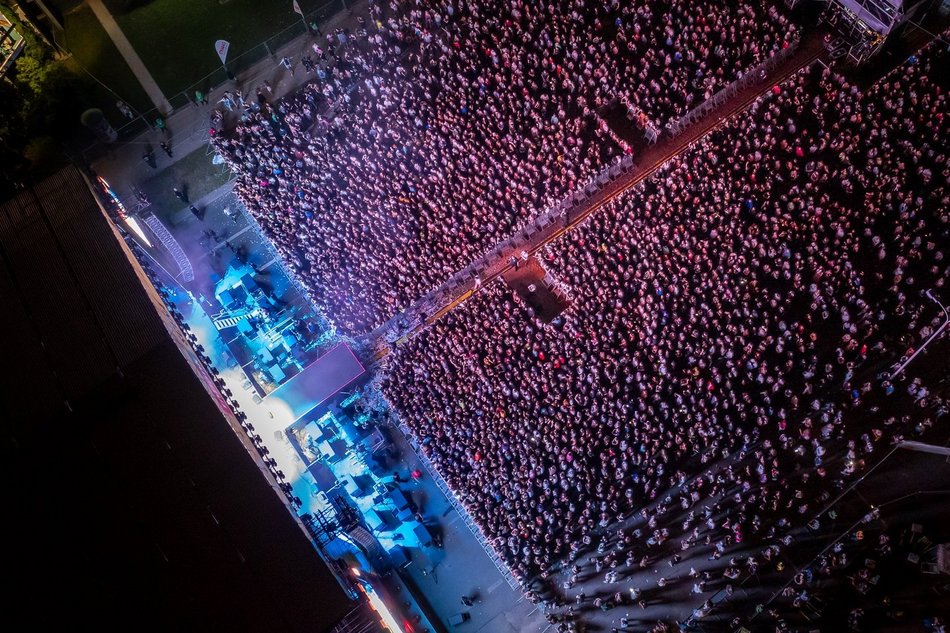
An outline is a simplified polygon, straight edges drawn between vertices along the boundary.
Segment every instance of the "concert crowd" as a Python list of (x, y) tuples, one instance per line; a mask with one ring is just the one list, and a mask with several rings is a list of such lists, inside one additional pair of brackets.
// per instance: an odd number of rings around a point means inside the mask
[[(645, 605), (688, 575), (697, 595), (728, 589), (760, 570), (780, 571), (790, 533), (810, 524), (829, 499), (893, 444), (926, 435), (947, 418), (946, 393), (932, 393), (913, 366), (893, 380), (890, 373), (939, 327), (944, 315), (925, 290), (946, 303), (950, 215), (946, 51), (930, 50), (864, 90), (818, 63), (801, 72), (647, 180), (542, 251), (538, 257), (570, 293), (570, 308), (548, 325), (499, 282), (487, 286), (420, 335), (394, 349), (383, 390), (403, 421), (533, 598), (562, 609), (568, 594), (584, 605), (583, 586), (595, 579), (616, 591), (594, 606)], [(617, 156), (634, 151), (604, 121), (619, 104), (632, 128), (661, 128), (799, 37), (781, 3), (654, 0), (648, 2), (395, 0), (386, 7), (371, 1), (371, 18), (356, 33), (331, 33), (299, 61), (314, 78), (297, 94), (274, 103), (265, 89), (241, 110), (237, 127), (216, 129), (211, 141), (238, 177), (237, 193), (317, 302), (347, 335), (369, 332), (473, 261), (536, 213), (568, 194)], [(623, 583), (661, 559), (671, 565), (649, 588)], [(724, 561), (715, 575), (695, 572), (690, 558)], [(701, 619), (712, 609), (708, 599), (693, 615)]]
[[(672, 161), (663, 171), (539, 253), (542, 262), (569, 291), (572, 306), (547, 325), (500, 282), (488, 286), (394, 352), (384, 390), (404, 422), (515, 574), (542, 599), (560, 607), (590, 577), (617, 592), (596, 602), (602, 610), (662, 595), (669, 581), (690, 576), (696, 594), (728, 589), (760, 569), (775, 571), (792, 532), (809, 524), (828, 501), (893, 445), (947, 423), (947, 393), (932, 393), (919, 373), (927, 352), (892, 380), (891, 375), (946, 319), (925, 291), (947, 303), (950, 206), (945, 50), (930, 48), (864, 91), (818, 63), (763, 96), (751, 109)], [(670, 569), (646, 589), (625, 586), (623, 579), (663, 559)], [(716, 576), (696, 573), (689, 559), (724, 561)], [(713, 608), (708, 599), (693, 615), (701, 619)], [(542, 596), (541, 581), (559, 597)], [(789, 600), (803, 600), (794, 587)]]
[[(370, 3), (371, 19), (354, 33), (336, 32), (321, 40), (299, 61), (314, 77), (300, 93), (273, 104), (265, 88), (243, 108), (232, 101), (228, 110), (240, 110), (241, 118), (235, 129), (215, 129), (211, 141), (238, 177), (236, 191), (316, 301), (346, 334), (359, 334), (372, 330), (477, 258), (531, 216), (570, 193), (612, 159), (633, 150), (607, 127), (602, 114), (620, 107), (634, 126), (660, 128), (798, 37), (797, 30), (782, 11), (784, 3), (689, 1), (630, 3), (592, 1), (422, 0), (415, 2)], [(295, 62), (286, 57), (281, 63), (289, 72)]]

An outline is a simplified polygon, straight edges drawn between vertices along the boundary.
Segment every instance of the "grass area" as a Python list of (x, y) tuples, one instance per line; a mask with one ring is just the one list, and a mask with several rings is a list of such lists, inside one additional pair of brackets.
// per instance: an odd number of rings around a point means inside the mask
[(83, 0), (47, 0), (48, 6), (50, 6), (54, 9), (59, 11), (62, 15), (82, 4)]
[[(97, 98), (103, 102), (98, 105), (117, 128), (127, 121), (115, 107), (116, 97), (113, 92), (117, 94), (135, 109), (142, 112), (152, 108), (151, 101), (93, 13), (88, 7), (83, 7), (64, 15), (65, 32), (60, 44), (74, 55), (69, 63), (81, 73), (85, 70), (95, 78), (99, 94)], [(104, 83), (108, 89), (98, 83)]]
[[(178, 200), (173, 193), (173, 188), (177, 187), (186, 192), (191, 202), (195, 203), (201, 198), (227, 183), (230, 178), (230, 172), (222, 165), (212, 165), (212, 158), (203, 147), (183, 157), (173, 164), (163, 168), (151, 179), (139, 186), (151, 200), (153, 209), (162, 219), (177, 224), (176, 219), (187, 206)], [(164, 155), (156, 145), (154, 149), (160, 165)], [(189, 212), (185, 211), (182, 217), (187, 217)]]
[[(299, 15), (292, 11), (292, 0), (154, 0), (115, 18), (159, 85), (170, 99), (185, 90), (190, 98), (194, 85), (216, 71), (221, 71), (221, 77), (212, 77), (212, 85), (223, 80), (220, 61), (214, 49), (215, 40), (222, 39), (230, 41), (229, 70), (238, 72), (266, 56), (267, 50), (260, 44), (266, 40), (270, 43), (282, 44), (303, 33), (304, 28)], [(329, 12), (339, 8), (341, 0), (299, 0), (300, 7), (309, 16), (332, 2)]]

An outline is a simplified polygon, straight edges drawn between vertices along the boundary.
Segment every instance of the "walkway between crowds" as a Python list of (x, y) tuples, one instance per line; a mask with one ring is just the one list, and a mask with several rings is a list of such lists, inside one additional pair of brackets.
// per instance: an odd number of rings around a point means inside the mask
[[(424, 330), (444, 315), (468, 299), (477, 291), (506, 272), (523, 253), (532, 254), (584, 221), (593, 213), (641, 183), (715, 129), (746, 109), (763, 93), (821, 57), (825, 51), (824, 34), (817, 30), (805, 33), (794, 52), (766, 71), (752, 73), (749, 82), (743, 80), (734, 97), (716, 106), (702, 109), (700, 117), (677, 133), (664, 129), (655, 144), (650, 145), (619, 177), (615, 173), (602, 188), (592, 190), (589, 184), (587, 190), (589, 197), (581, 204), (565, 208), (558, 222), (549, 218), (536, 218), (514, 236), (494, 247), (487, 258), (466, 267), (454, 275), (444, 284), (416, 302), (368, 335), (367, 339), (377, 345), (375, 360), (381, 360), (392, 348)], [(604, 170), (605, 174), (622, 167), (615, 165)], [(582, 196), (584, 192), (576, 192), (574, 198)]]

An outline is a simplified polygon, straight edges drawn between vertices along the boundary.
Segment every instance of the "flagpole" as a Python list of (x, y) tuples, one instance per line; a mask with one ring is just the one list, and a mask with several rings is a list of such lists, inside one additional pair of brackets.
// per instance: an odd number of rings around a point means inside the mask
[(300, 15), (302, 23), (304, 24), (306, 34), (310, 34), (310, 29), (305, 16), (299, 4), (298, 0), (293, 0), (293, 10)]

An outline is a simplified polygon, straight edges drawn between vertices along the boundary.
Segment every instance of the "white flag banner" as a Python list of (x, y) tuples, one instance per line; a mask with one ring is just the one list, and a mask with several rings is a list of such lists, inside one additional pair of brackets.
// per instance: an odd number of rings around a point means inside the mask
[(230, 45), (228, 41), (224, 40), (217, 40), (215, 43), (215, 49), (223, 65), (224, 63), (225, 65)]
[(298, 0), (293, 0), (293, 8), (294, 12), (298, 13), (301, 17), (305, 17), (304, 16), (303, 12), (299, 4)]

